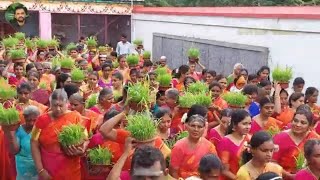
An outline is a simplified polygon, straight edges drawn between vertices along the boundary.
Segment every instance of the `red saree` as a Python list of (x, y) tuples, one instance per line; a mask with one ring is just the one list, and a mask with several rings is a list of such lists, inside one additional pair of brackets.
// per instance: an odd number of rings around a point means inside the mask
[(5, 136), (0, 126), (0, 180), (15, 180), (16, 178), (15, 168), (15, 164), (12, 164), (15, 162), (14, 159), (10, 158), (7, 146), (8, 147), (5, 142)]
[(278, 145), (279, 145), (279, 151), (274, 153), (273, 155), (273, 159), (287, 171), (287, 172), (296, 173), (297, 169), (296, 170), (296, 165), (295, 158), (293, 157), (298, 157), (299, 153), (302, 153), (304, 145), (308, 139), (319, 138), (319, 135), (312, 131), (297, 145), (295, 143), (289, 135), (287, 130), (274, 136), (274, 143)]
[(43, 166), (53, 178), (54, 180), (58, 180), (65, 179), (68, 177), (77, 180), (81, 179), (80, 164), (80, 157), (69, 157), (64, 154), (63, 153), (60, 148), (60, 145), (58, 141), (58, 132), (61, 131), (62, 127), (69, 124), (75, 124), (80, 122), (81, 116), (78, 112), (73, 111), (67, 113), (63, 115), (57, 120), (52, 120), (48, 114), (44, 114), (39, 117), (36, 122), (33, 131), (40, 131), (39, 141), (41, 157)]

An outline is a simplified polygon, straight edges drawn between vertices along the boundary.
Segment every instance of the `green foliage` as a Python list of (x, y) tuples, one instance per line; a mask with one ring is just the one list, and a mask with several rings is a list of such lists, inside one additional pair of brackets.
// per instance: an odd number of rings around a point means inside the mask
[(272, 77), (274, 81), (283, 82), (288, 82), (292, 79), (293, 75), (293, 72), (291, 67), (287, 67), (283, 68), (279, 66), (277, 66), (277, 68), (276, 66), (272, 72)]
[(87, 100), (86, 99), (85, 105), (86, 109), (89, 109), (97, 104), (98, 98), (98, 94), (92, 94), (92, 96), (91, 94)]
[(48, 41), (48, 46), (51, 47), (58, 47), (59, 45), (59, 41), (55, 39), (52, 39)]
[(244, 107), (247, 100), (247, 96), (246, 96), (241, 93), (233, 92), (229, 92), (225, 94), (221, 97), (228, 103), (228, 105), (240, 107)]
[(5, 109), (2, 105), (1, 103), (0, 105), (0, 124), (3, 125), (12, 125), (17, 124), (20, 120), (19, 116), (19, 112), (14, 108)]
[(268, 132), (271, 137), (272, 135), (272, 137), (282, 131), (281, 130), (278, 126), (273, 126), (269, 127), (270, 128), (266, 131)]
[(118, 68), (119, 66), (119, 62), (118, 61), (114, 61), (112, 62), (113, 68)]
[(17, 93), (15, 88), (8, 84), (6, 80), (2, 78), (0, 78), (0, 98), (1, 100), (5, 100), (14, 99), (12, 98), (16, 97)]
[(9, 57), (13, 60), (19, 59), (23, 59), (26, 58), (26, 54), (24, 50), (22, 49), (13, 49), (15, 50), (10, 50), (9, 55)]
[(71, 78), (73, 82), (81, 82), (85, 79), (85, 75), (83, 71), (78, 68), (74, 68), (71, 72)]
[(148, 84), (140, 83), (135, 83), (137, 84), (130, 85), (128, 88), (128, 93), (127, 91), (128, 96), (128, 100), (132, 102), (143, 104), (145, 104), (149, 102), (150, 96), (150, 91), (149, 86)]
[(101, 46), (98, 48), (99, 52), (105, 52), (109, 49), (105, 46)]
[(67, 45), (66, 48), (67, 54), (69, 54), (72, 50), (76, 50), (77, 48), (76, 44), (72, 43), (71, 43)]
[(190, 48), (188, 51), (188, 57), (193, 58), (199, 58), (200, 54), (200, 53), (199, 49), (195, 48)]
[(35, 43), (29, 38), (28, 37), (25, 41), (25, 44), (28, 49), (33, 49), (35, 47)]
[(85, 134), (85, 129), (82, 125), (78, 124), (69, 124), (71, 125), (64, 126), (61, 131), (60, 133), (59, 131), (58, 137), (59, 143), (64, 147), (65, 147), (73, 145), (79, 145), (83, 143), (87, 137), (86, 132)]
[(167, 74), (167, 69), (164, 67), (160, 67), (160, 65), (157, 69), (156, 68), (154, 72), (158, 75), (156, 76), (158, 76), (162, 75)]
[(70, 57), (64, 57), (60, 59), (60, 67), (63, 68), (68, 69), (72, 69), (74, 66), (74, 60)]
[(143, 40), (141, 39), (137, 39), (133, 41), (133, 44), (137, 45), (135, 46), (143, 45)]
[(166, 145), (171, 149), (173, 148), (177, 141), (182, 139), (188, 136), (190, 134), (186, 131), (181, 131), (172, 138), (165, 141)]
[(184, 95), (180, 96), (179, 97), (179, 106), (182, 108), (189, 108), (193, 105), (196, 104), (196, 99), (194, 94), (187, 92)]
[(138, 65), (140, 59), (138, 55), (135, 55), (131, 54), (133, 55), (128, 55), (126, 59), (129, 66), (134, 66)]
[(195, 95), (196, 104), (201, 105), (206, 107), (210, 107), (212, 103), (211, 95), (209, 93), (209, 95), (204, 93), (200, 93), (200, 94)]
[(140, 113), (135, 113), (137, 114), (127, 116), (128, 124), (126, 128), (131, 134), (131, 136), (135, 139), (139, 141), (144, 141), (149, 140), (155, 137), (157, 133), (157, 125), (158, 125), (152, 118), (150, 113), (146, 112), (142, 112)]
[(88, 157), (90, 161), (90, 164), (95, 165), (110, 165), (111, 163), (112, 154), (110, 150), (106, 148), (103, 148), (99, 146), (99, 147), (92, 149), (90, 149), (88, 153)]
[(36, 42), (37, 48), (39, 48), (44, 49), (48, 47), (48, 41), (42, 39), (38, 39)]
[(151, 57), (151, 52), (149, 51), (144, 51), (143, 54), (143, 59), (150, 59)]
[(188, 86), (187, 92), (194, 93), (192, 94), (204, 93), (208, 93), (209, 91), (208, 85), (205, 83), (200, 81), (196, 81), (198, 82), (192, 83)]
[(305, 166), (305, 158), (302, 152), (299, 152), (298, 156), (293, 158), (295, 158), (296, 166), (296, 168), (299, 170), (303, 169)]
[(4, 39), (3, 38), (2, 42), (6, 49), (7, 47), (7, 49), (10, 48), (14, 48), (17, 44), (18, 46), (19, 40), (17, 38), (9, 37)]
[(16, 32), (14, 35), (14, 37), (18, 39), (19, 40), (24, 40), (25, 38), (25, 33), (20, 32)]
[(87, 40), (87, 46), (90, 47), (94, 47), (98, 45), (98, 44), (95, 38), (93, 37), (89, 37)]
[(169, 87), (171, 85), (172, 77), (170, 74), (165, 74), (157, 76), (157, 81), (158, 81), (160, 86), (163, 87)]

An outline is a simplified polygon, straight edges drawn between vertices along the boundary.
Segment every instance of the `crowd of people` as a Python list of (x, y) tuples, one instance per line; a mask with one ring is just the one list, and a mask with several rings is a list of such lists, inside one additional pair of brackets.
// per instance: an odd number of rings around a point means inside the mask
[[(306, 87), (303, 77), (296, 77), (291, 88), (281, 86), (280, 82), (271, 81), (270, 76), (272, 72), (268, 66), (262, 66), (258, 72), (250, 72), (240, 63), (235, 64), (231, 75), (218, 74), (214, 69), (208, 69), (200, 63), (202, 59), (189, 57), (178, 69), (171, 69), (167, 64), (167, 59), (164, 55), (159, 59), (150, 60), (150, 56), (146, 56), (142, 42), (130, 44), (123, 34), (115, 52), (111, 47), (93, 48), (84, 37), (76, 44), (68, 45), (64, 52), (58, 47), (49, 47), (43, 48), (26, 46), (27, 38), (19, 38), (16, 44), (12, 47), (3, 42), (0, 54), (0, 89), (14, 88), (17, 95), (7, 99), (1, 99), (2, 108), (8, 109), (13, 108), (19, 112), (19, 126), (12, 128), (4, 124), (0, 124), (0, 180), (55, 179), (107, 179), (111, 180), (168, 179), (195, 179), (210, 180), (215, 179), (262, 180), (281, 179), (318, 180), (320, 176), (320, 128), (319, 119), (320, 108), (317, 104), (319, 90), (314, 87)], [(139, 142), (128, 129), (128, 116), (145, 112), (151, 113), (157, 127), (156, 136), (147, 142)], [(87, 167), (87, 151), (97, 147), (108, 148), (112, 154), (112, 166), (107, 173), (91, 175)], [(58, 135), (64, 127), (71, 124), (82, 124), (88, 135), (85, 142), (78, 146), (61, 147)], [(181, 98), (188, 94), (188, 90), (195, 82), (206, 87), (203, 93), (211, 99), (210, 105), (206, 106), (195, 103), (186, 109), (180, 103)], [(149, 100), (135, 104), (128, 94), (129, 89), (138, 84), (148, 85)], [(230, 93), (236, 93), (246, 98), (243, 106), (234, 106), (223, 97)], [(169, 86), (161, 86), (159, 68), (171, 77)], [(13, 59), (14, 49), (22, 49), (26, 55), (20, 60)], [(132, 53), (139, 57), (139, 62), (133, 63), (128, 59)], [(66, 61), (72, 59), (72, 66), (66, 66)]]

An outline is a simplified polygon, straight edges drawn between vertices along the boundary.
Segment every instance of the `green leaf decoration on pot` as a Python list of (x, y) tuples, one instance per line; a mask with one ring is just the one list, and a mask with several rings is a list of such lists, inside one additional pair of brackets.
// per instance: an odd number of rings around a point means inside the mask
[(9, 84), (8, 84), (7, 80), (3, 79), (5, 78), (0, 78), (0, 98), (3, 102), (4, 101), (15, 98), (17, 94), (16, 89)]
[(190, 58), (194, 58), (195, 59), (199, 58), (200, 54), (200, 52), (198, 48), (190, 48), (188, 51), (188, 57)]
[(59, 47), (59, 41), (55, 39), (52, 39), (47, 41), (48, 47), (55, 47), (53, 48)]
[(156, 121), (154, 121), (149, 112), (140, 112), (142, 113), (137, 113), (133, 115), (128, 115), (126, 119), (128, 120), (128, 124), (126, 128), (126, 130), (128, 130), (133, 138), (139, 141), (146, 141), (152, 139), (156, 136), (157, 132), (157, 128), (158, 124)]
[(151, 52), (149, 51), (144, 51), (143, 54), (143, 59), (150, 59), (151, 57)]
[(26, 18), (27, 18), (29, 14), (28, 15), (28, 11), (27, 9), (23, 4), (19, 3), (14, 3), (10, 5), (9, 5), (6, 10), (5, 13), (5, 18), (7, 22), (12, 23), (15, 21), (14, 15), (15, 13), (16, 8), (19, 7), (23, 8), (25, 10), (26, 14)]
[(188, 87), (186, 91), (194, 94), (203, 93), (205, 94), (209, 92), (209, 88), (207, 84), (203, 82), (199, 81), (198, 81), (194, 83), (191, 83)]
[(296, 166), (297, 169), (300, 170), (304, 168), (306, 166), (305, 159), (303, 152), (302, 153), (299, 149), (299, 153), (297, 157), (293, 157), (295, 158)]
[(48, 46), (48, 41), (47, 40), (39, 39), (36, 41), (37, 48), (42, 49), (46, 49)]
[(196, 104), (201, 105), (206, 107), (210, 107), (212, 103), (211, 93), (207, 94), (201, 93), (200, 94), (196, 94), (195, 96)]
[(90, 47), (96, 47), (98, 44), (95, 38), (91, 36), (91, 38), (90, 36), (87, 40), (87, 46)]
[(2, 42), (6, 49), (9, 49), (14, 48), (18, 45), (19, 41), (17, 38), (9, 37), (4, 39), (3, 38)]
[(70, 57), (62, 57), (60, 60), (60, 67), (66, 69), (72, 69), (74, 67), (74, 63), (75, 63), (73, 59)]
[(109, 149), (99, 146), (96, 148), (90, 149), (88, 152), (88, 156), (90, 163), (90, 164), (95, 165), (111, 165), (112, 153)]
[(16, 110), (16, 108), (7, 108), (9, 109), (4, 108), (2, 104), (0, 104), (0, 125), (14, 125), (19, 123), (20, 122), (19, 111)]
[(193, 105), (196, 104), (196, 99), (194, 94), (187, 92), (185, 93), (181, 96), (179, 96), (179, 107), (184, 108), (189, 108)]
[(9, 53), (9, 57), (13, 60), (21, 59), (25, 59), (26, 58), (26, 54), (24, 50), (20, 49), (13, 49), (15, 50), (10, 50)]
[(66, 147), (73, 145), (78, 146), (76, 145), (81, 145), (86, 139), (88, 136), (85, 129), (82, 125), (78, 124), (69, 124), (71, 125), (64, 126), (60, 132), (58, 134), (58, 139), (61, 146)]
[(172, 77), (170, 74), (165, 74), (157, 76), (157, 81), (159, 82), (159, 86), (165, 87), (169, 87), (171, 85)]
[(272, 73), (272, 77), (274, 81), (283, 82), (288, 82), (292, 79), (293, 75), (293, 71), (291, 67), (283, 67), (277, 66), (273, 69)]
[(72, 43), (71, 43), (67, 45), (66, 48), (67, 54), (71, 54), (69, 53), (73, 50), (77, 50), (77, 48), (76, 44)]
[(154, 72), (158, 75), (156, 76), (158, 76), (166, 74), (168, 74), (166, 67), (164, 67), (158, 66), (155, 70)]
[(133, 41), (133, 45), (134, 44), (137, 46), (143, 45), (143, 40), (141, 39), (137, 39)]
[(136, 55), (130, 54), (132, 55), (128, 55), (126, 59), (129, 66), (134, 66), (138, 65), (140, 59), (138, 55)]
[(147, 104), (149, 102), (150, 98), (150, 91), (149, 86), (148, 84), (140, 83), (135, 83), (137, 84), (129, 85), (128, 88), (127, 92), (128, 96), (128, 100), (132, 102), (143, 104)]
[(244, 108), (245, 106), (245, 104), (247, 100), (247, 96), (243, 95), (242, 93), (234, 92), (229, 92), (225, 94), (221, 97), (229, 104), (227, 105), (232, 106), (240, 108)]
[(25, 40), (25, 33), (20, 32), (16, 32), (14, 35), (14, 38), (17, 38), (19, 40)]
[(85, 78), (85, 75), (83, 71), (78, 68), (74, 68), (71, 72), (71, 78), (72, 82), (83, 82)]
[(89, 109), (94, 106), (98, 103), (98, 94), (92, 94), (92, 96), (91, 94), (87, 100), (86, 99), (85, 105), (86, 109)]
[(34, 49), (35, 48), (35, 44), (30, 38), (26, 38), (28, 39), (25, 39), (25, 44), (28, 50), (29, 49)]

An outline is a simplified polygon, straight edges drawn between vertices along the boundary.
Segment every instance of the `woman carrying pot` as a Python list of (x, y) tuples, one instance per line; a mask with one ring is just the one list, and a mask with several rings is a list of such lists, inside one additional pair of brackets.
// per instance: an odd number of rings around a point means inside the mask
[(98, 97), (98, 104), (94, 106), (91, 108), (89, 109), (99, 114), (103, 114), (109, 110), (112, 107), (114, 99), (113, 93), (111, 89), (110, 89), (105, 88), (101, 90)]
[(51, 111), (38, 117), (36, 121), (33, 129), (31, 133), (31, 146), (32, 156), (35, 163), (36, 169), (40, 179), (65, 179), (65, 177), (72, 177), (72, 179), (81, 180), (80, 161), (80, 156), (84, 153), (86, 148), (87, 142), (83, 143), (83, 147), (68, 147), (65, 151), (67, 152), (62, 152), (60, 144), (58, 140), (58, 136), (57, 132), (62, 130), (63, 126), (71, 124), (75, 124), (80, 123), (81, 119), (81, 115), (77, 112), (73, 111), (68, 111), (67, 105), (68, 103), (68, 98), (66, 93), (63, 89), (60, 89), (53, 91), (53, 92), (50, 98), (50, 109)]
[(30, 105), (32, 106), (27, 106), (23, 111), (23, 115), (25, 120), (25, 124), (21, 125), (16, 131), (8, 131), (4, 129), (4, 130), (6, 137), (10, 143), (9, 144), (10, 153), (14, 155), (15, 155), (16, 166), (17, 176), (17, 180), (30, 179), (30, 180), (39, 178), (38, 177), (38, 173), (35, 166), (33, 159), (32, 159), (30, 143), (31, 135), (31, 131), (33, 127), (36, 120), (40, 114), (40, 113), (39, 109), (35, 106)]

